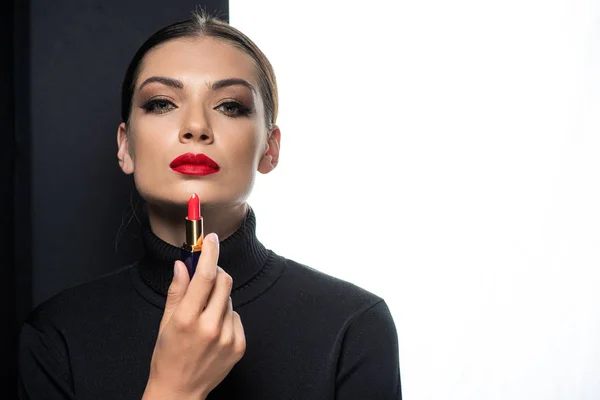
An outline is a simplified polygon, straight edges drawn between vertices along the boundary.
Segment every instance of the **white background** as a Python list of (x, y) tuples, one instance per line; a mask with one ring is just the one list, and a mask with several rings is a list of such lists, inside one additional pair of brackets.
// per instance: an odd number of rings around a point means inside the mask
[(600, 11), (600, 4), (582, 0), (526, 0), (298, 1), (230, 0), (230, 22), (258, 43), (274, 65), (280, 88), (281, 161), (274, 173), (260, 177), (250, 202), (257, 214), (259, 237), (268, 247), (285, 256), (354, 283), (384, 297), (393, 313), (399, 334), (402, 385), (404, 400), (441, 399), (600, 399)]

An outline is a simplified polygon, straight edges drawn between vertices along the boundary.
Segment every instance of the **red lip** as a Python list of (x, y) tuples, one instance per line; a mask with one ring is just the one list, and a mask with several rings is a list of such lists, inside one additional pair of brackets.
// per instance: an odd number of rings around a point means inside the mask
[(198, 175), (202, 176), (212, 174), (218, 172), (220, 168), (216, 162), (204, 154), (185, 153), (177, 157), (170, 163), (170, 167), (177, 172), (188, 175)]

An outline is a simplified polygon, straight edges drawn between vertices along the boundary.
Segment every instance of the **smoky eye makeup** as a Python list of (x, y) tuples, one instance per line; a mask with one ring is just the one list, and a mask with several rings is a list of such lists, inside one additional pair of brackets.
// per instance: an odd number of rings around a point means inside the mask
[[(162, 87), (143, 87), (137, 94), (137, 103), (140, 109), (141, 109), (148, 114), (162, 114), (178, 108), (176, 100), (168, 93), (169, 89)], [(157, 84), (152, 84), (150, 85), (154, 86)]]
[[(255, 114), (255, 99), (252, 91), (240, 86), (235, 87), (231, 86), (226, 88), (218, 89), (212, 92), (207, 100), (213, 103), (212, 109), (227, 117), (234, 118), (245, 117), (249, 117)], [(147, 88), (143, 88), (138, 94), (138, 107), (146, 114), (162, 115), (176, 109), (182, 105), (169, 95), (162, 90), (158, 90)]]
[(216, 90), (214, 99), (215, 103), (214, 109), (230, 117), (239, 117), (250, 116), (255, 113), (255, 100), (252, 92), (245, 87), (239, 86), (231, 86), (220, 90)]
[(156, 97), (142, 103), (141, 108), (147, 113), (162, 114), (177, 108), (173, 101), (166, 98)]
[(214, 109), (230, 117), (235, 117), (233, 118), (248, 116), (254, 113), (254, 108), (245, 106), (242, 102), (232, 99), (225, 99), (218, 104)]

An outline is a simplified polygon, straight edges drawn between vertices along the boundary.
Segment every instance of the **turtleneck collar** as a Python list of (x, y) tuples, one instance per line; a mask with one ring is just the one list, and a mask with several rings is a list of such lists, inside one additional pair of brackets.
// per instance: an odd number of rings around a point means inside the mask
[[(233, 292), (250, 282), (263, 268), (267, 263), (270, 253), (258, 240), (255, 233), (256, 223), (253, 210), (248, 206), (248, 212), (245, 219), (239, 229), (232, 235), (220, 242), (220, 249), (218, 265), (226, 271), (233, 279)], [(180, 248), (172, 245), (162, 240), (153, 233), (148, 224), (143, 229), (143, 241), (145, 249), (145, 255), (139, 263), (139, 275), (143, 282), (157, 292), (166, 296), (173, 277), (173, 266), (175, 261), (181, 258)]]

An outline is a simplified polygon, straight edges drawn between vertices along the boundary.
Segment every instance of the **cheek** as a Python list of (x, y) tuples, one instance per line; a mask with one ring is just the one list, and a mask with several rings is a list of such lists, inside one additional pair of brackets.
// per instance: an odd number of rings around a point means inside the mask
[(157, 156), (165, 154), (165, 149), (167, 149), (172, 141), (177, 141), (178, 136), (178, 132), (174, 124), (166, 119), (156, 121), (152, 121), (142, 120), (136, 123), (133, 129), (134, 134), (132, 134), (134, 151), (136, 156), (135, 160), (136, 164), (145, 164), (150, 161), (155, 160)]
[(215, 136), (215, 144), (218, 149), (220, 154), (225, 157), (230, 168), (237, 170), (239, 172), (244, 169), (251, 169), (256, 163), (257, 153), (262, 144), (261, 137), (263, 133), (255, 120), (242, 118), (236, 119), (222, 117), (213, 119), (212, 129)]
[(226, 152), (228, 156), (230, 164), (239, 172), (242, 172), (239, 170), (245, 170), (249, 172), (254, 172), (258, 165), (259, 155), (262, 155), (262, 147), (263, 145), (257, 133), (254, 131), (249, 134), (228, 138), (227, 148)]
[(258, 167), (260, 142), (258, 135), (254, 134), (232, 139), (228, 144), (224, 152), (227, 156), (227, 162), (229, 170), (223, 181), (227, 188), (223, 193), (227, 192), (226, 197), (241, 200), (247, 199), (251, 192), (255, 182)]

